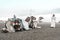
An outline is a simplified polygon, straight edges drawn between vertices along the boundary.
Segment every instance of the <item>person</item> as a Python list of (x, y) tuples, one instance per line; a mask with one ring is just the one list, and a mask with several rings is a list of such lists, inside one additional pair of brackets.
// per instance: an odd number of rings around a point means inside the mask
[(7, 21), (5, 25), (6, 25), (5, 28), (2, 28), (2, 31), (6, 33), (9, 32), (15, 32), (15, 30), (11, 24), (11, 23), (10, 19), (9, 21)]
[(29, 24), (29, 28), (35, 29), (33, 28), (35, 28), (34, 21), (34, 17), (32, 15), (30, 18)]
[(22, 24), (18, 21), (20, 20), (16, 20), (13, 22), (13, 26), (15, 30), (16, 31), (20, 31), (21, 29), (20, 25)]
[(51, 18), (51, 27), (54, 28), (55, 28), (55, 23), (56, 25), (55, 21), (56, 23), (56, 18), (54, 13), (53, 16)]
[(35, 20), (33, 20), (34, 27), (36, 28), (37, 26), (37, 21)]
[(28, 17), (24, 20), (27, 22), (30, 29), (32, 28), (33, 29), (34, 28), (33, 17), (31, 16), (32, 17)]
[(24, 30), (29, 30), (30, 29), (27, 21), (26, 20), (22, 20)]

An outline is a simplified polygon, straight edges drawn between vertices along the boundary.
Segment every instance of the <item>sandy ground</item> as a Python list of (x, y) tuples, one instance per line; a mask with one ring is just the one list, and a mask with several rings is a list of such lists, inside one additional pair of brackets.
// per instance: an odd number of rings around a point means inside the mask
[(1, 30), (0, 33), (0, 40), (60, 40), (60, 23), (56, 23), (56, 28), (50, 28), (50, 23), (41, 23), (37, 25), (42, 27), (40, 28), (42, 29), (32, 29), (28, 31), (24, 31), (12, 33), (1, 33)]

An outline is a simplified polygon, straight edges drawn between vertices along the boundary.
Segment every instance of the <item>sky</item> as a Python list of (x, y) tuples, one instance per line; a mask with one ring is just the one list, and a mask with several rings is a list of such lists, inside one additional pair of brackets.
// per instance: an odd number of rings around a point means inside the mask
[(26, 8), (30, 9), (28, 8), (37, 9), (50, 9), (60, 7), (59, 3), (60, 5), (60, 0), (0, 0), (0, 8), (24, 8), (22, 9)]
[[(0, 18), (6, 17), (10, 17), (14, 15), (14, 14), (18, 16), (31, 15), (31, 13), (34, 14), (42, 14), (42, 12), (46, 12), (48, 11), (49, 13), (49, 10), (56, 9), (56, 8), (60, 8), (60, 0), (0, 0)], [(44, 14), (45, 13), (43, 13), (43, 14)]]

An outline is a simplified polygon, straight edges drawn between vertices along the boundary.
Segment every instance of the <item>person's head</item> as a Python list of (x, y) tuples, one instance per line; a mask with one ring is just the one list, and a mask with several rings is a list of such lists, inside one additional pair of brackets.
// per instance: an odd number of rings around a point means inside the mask
[(30, 17), (28, 17), (24, 20), (27, 22), (31, 21), (30, 20)]
[(55, 14), (53, 14), (53, 17), (55, 17)]

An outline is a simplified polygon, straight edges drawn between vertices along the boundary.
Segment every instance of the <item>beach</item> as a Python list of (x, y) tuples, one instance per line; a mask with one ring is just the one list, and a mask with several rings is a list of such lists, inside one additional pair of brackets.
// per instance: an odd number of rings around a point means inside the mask
[(38, 28), (29, 30), (27, 31), (23, 31), (11, 33), (2, 33), (0, 29), (0, 40), (60, 40), (60, 23), (56, 23), (56, 28), (52, 28), (50, 27), (50, 23), (48, 22), (43, 22), (41, 23), (40, 23), (37, 25), (42, 27), (39, 29)]

